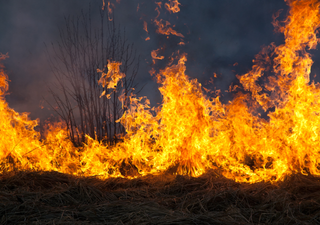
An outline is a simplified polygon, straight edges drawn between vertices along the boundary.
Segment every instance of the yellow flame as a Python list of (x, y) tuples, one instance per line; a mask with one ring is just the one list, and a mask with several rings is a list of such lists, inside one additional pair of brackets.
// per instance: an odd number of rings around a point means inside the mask
[[(111, 147), (87, 136), (84, 146), (75, 147), (68, 138), (67, 131), (63, 122), (48, 126), (45, 140), (40, 140), (40, 134), (33, 129), (37, 124), (37, 120), (30, 120), (27, 114), (20, 114), (9, 108), (3, 97), (8, 89), (7, 78), (3, 66), (0, 66), (0, 153), (1, 171), (20, 170), (53, 170), (77, 175), (111, 177), (127, 176), (132, 177), (165, 172), (198, 176), (210, 169), (218, 170), (227, 177), (242, 182), (277, 181), (293, 173), (320, 175), (320, 85), (309, 82), (312, 60), (306, 49), (314, 49), (319, 41), (316, 36), (320, 23), (319, 2), (315, 0), (287, 1), (290, 7), (287, 19), (281, 23), (274, 20), (277, 30), (284, 33), (285, 43), (279, 46), (270, 45), (257, 55), (252, 70), (242, 76), (237, 76), (247, 94), (239, 92), (231, 103), (221, 104), (219, 97), (211, 98), (204, 93), (210, 91), (203, 88), (196, 79), (191, 79), (185, 74), (186, 68), (185, 63), (187, 59), (185, 53), (179, 56), (176, 63), (171, 62), (166, 68), (157, 72), (151, 71), (159, 84), (159, 90), (162, 96), (162, 105), (151, 109), (149, 100), (145, 97), (129, 96), (130, 107), (119, 120), (126, 129), (126, 133), (121, 137), (122, 141)], [(114, 90), (119, 82), (124, 76), (120, 71), (121, 63), (108, 61), (108, 73), (103, 73), (99, 82), (108, 89)], [(268, 71), (272, 71), (273, 75), (268, 75), (268, 82), (262, 86), (258, 84), (259, 79)], [(261, 107), (268, 112), (268, 119), (264, 119), (257, 115), (257, 110)], [(152, 57), (156, 59), (162, 59), (155, 50)], [(1, 55), (1, 60), (6, 57)]]
[[(102, 73), (102, 75), (98, 82), (100, 84), (108, 89), (112, 89), (115, 90), (120, 80), (125, 77), (125, 74), (121, 72), (120, 71), (120, 67), (122, 63), (116, 62), (108, 60), (108, 62), (107, 66), (108, 72), (106, 73), (98, 69), (99, 70), (97, 71)], [(105, 96), (106, 91), (103, 91), (103, 92), (100, 97), (102, 97), (104, 94)], [(111, 94), (108, 94), (107, 97), (109, 99)]]

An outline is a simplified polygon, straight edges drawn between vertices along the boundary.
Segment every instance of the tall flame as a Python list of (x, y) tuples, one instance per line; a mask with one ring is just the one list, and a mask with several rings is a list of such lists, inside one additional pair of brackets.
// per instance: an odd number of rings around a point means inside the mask
[[(158, 72), (152, 71), (159, 85), (159, 89), (163, 99), (159, 107), (151, 108), (149, 100), (145, 97), (130, 96), (130, 107), (119, 120), (126, 129), (126, 133), (121, 137), (122, 141), (111, 147), (89, 137), (82, 147), (74, 147), (67, 137), (67, 131), (62, 123), (48, 126), (45, 140), (40, 140), (40, 135), (34, 129), (38, 122), (29, 119), (27, 114), (20, 114), (9, 108), (4, 98), (8, 85), (4, 68), (0, 67), (0, 152), (0, 159), (3, 172), (17, 169), (46, 170), (53, 170), (77, 175), (110, 177), (127, 176), (135, 177), (141, 175), (161, 173), (165, 172), (198, 176), (210, 169), (217, 170), (225, 176), (240, 182), (278, 181), (293, 173), (320, 175), (320, 84), (310, 83), (311, 57), (307, 50), (315, 48), (318, 42), (317, 34), (320, 23), (319, 12), (319, 0), (287, 0), (290, 9), (287, 19), (283, 22), (274, 21), (277, 30), (285, 34), (285, 43), (279, 46), (270, 45), (257, 55), (251, 71), (238, 77), (245, 93), (239, 91), (232, 102), (221, 104), (219, 97), (211, 98), (206, 95), (200, 83), (195, 79), (190, 79), (185, 73), (186, 54), (181, 55), (174, 60), (164, 69)], [(116, 62), (108, 62), (108, 73), (103, 73), (100, 82), (108, 88), (114, 88), (123, 76), (119, 69), (120, 64)], [(174, 12), (179, 9), (179, 1), (172, 1), (164, 6)], [(267, 119), (262, 118), (258, 113), (261, 108), (269, 114)], [(174, 34), (172, 29), (167, 30), (160, 24), (159, 29), (166, 34)], [(266, 75), (268, 82), (259, 86), (259, 80)], [(152, 54), (153, 59), (162, 59), (155, 50)]]

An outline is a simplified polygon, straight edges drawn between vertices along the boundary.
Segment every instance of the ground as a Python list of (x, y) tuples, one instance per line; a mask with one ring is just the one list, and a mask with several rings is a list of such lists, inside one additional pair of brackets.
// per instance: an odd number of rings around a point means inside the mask
[(320, 178), (298, 174), (290, 176), (284, 181), (272, 184), (267, 182), (252, 184), (241, 184), (227, 179), (213, 171), (208, 171), (207, 173), (197, 178), (164, 174), (156, 176), (149, 176), (132, 179), (119, 178), (101, 179), (94, 177), (79, 177), (53, 172), (19, 172), (0, 175), (0, 224), (168, 224), (288, 224), (320, 224)]

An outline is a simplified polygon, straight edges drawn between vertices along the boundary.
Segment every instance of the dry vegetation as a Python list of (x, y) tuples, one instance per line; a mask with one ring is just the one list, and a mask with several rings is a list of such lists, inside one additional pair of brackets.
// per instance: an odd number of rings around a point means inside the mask
[(131, 180), (122, 178), (115, 178), (103, 180), (96, 178), (81, 178), (55, 172), (18, 172), (14, 174), (2, 174), (0, 181), (0, 214), (1, 224), (182, 224), (320, 224), (320, 179), (312, 176), (294, 175), (282, 182), (275, 184), (266, 183), (246, 184), (238, 184), (211, 171), (198, 178), (182, 176), (165, 175), (143, 177)]

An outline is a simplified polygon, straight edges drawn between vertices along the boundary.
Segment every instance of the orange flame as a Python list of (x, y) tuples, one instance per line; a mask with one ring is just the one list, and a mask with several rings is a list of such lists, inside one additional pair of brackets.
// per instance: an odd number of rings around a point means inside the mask
[(169, 0), (169, 3), (165, 3), (165, 7), (170, 13), (173, 12), (171, 13), (176, 13), (180, 11), (179, 5), (181, 4), (177, 1), (179, 0)]
[[(185, 53), (178, 57), (176, 64), (172, 62), (164, 69), (158, 72), (150, 71), (160, 85), (159, 89), (163, 99), (159, 107), (151, 108), (149, 100), (145, 97), (129, 96), (130, 107), (119, 120), (126, 129), (126, 133), (121, 137), (122, 141), (112, 147), (86, 136), (85, 145), (77, 148), (68, 139), (67, 131), (63, 123), (48, 126), (45, 140), (40, 140), (40, 135), (34, 129), (38, 122), (29, 119), (27, 114), (20, 114), (9, 108), (3, 96), (8, 89), (7, 78), (2, 65), (0, 68), (0, 159), (1, 171), (22, 170), (54, 170), (66, 173), (89, 176), (98, 175), (103, 177), (136, 176), (166, 172), (196, 176), (201, 175), (209, 169), (217, 170), (225, 176), (240, 182), (278, 181), (293, 173), (320, 175), (320, 85), (309, 82), (312, 60), (306, 49), (314, 49), (318, 43), (317, 32), (320, 25), (319, 10), (320, 2), (315, 0), (287, 1), (290, 7), (288, 18), (282, 23), (275, 21), (276, 29), (285, 34), (285, 44), (278, 46), (271, 45), (256, 56), (252, 70), (242, 76), (237, 76), (247, 94), (239, 92), (233, 101), (225, 105), (220, 102), (219, 97), (211, 98), (204, 94), (210, 90), (204, 89), (196, 79), (191, 79), (185, 74), (186, 68), (185, 63), (187, 59)], [(108, 89), (114, 90), (124, 75), (120, 71), (121, 63), (108, 61), (108, 73), (103, 73), (99, 82)], [(258, 84), (259, 79), (268, 71), (272, 71), (273, 75), (268, 77), (268, 82), (262, 86)], [(256, 114), (260, 107), (269, 111), (267, 120)], [(161, 59), (156, 49), (152, 54), (153, 59)], [(6, 57), (1, 55), (1, 59)]]
[[(108, 62), (107, 66), (108, 72), (106, 73), (98, 69), (98, 72), (100, 72), (103, 74), (98, 82), (100, 84), (108, 89), (112, 89), (115, 90), (120, 80), (125, 77), (125, 74), (120, 72), (120, 67), (122, 63), (116, 62), (110, 62), (110, 60), (108, 60)], [(100, 97), (102, 97), (104, 94), (105, 96), (106, 91), (103, 91), (103, 92)], [(107, 97), (109, 99), (111, 95), (112, 94), (108, 94)]]
[(155, 64), (155, 60), (160, 60), (164, 59), (164, 56), (158, 56), (160, 50), (161, 52), (162, 48), (158, 48), (160, 49), (154, 50), (151, 52), (151, 56), (153, 60), (153, 64)]
[[(155, 2), (157, 6), (155, 10), (158, 13), (156, 17), (153, 21), (157, 28), (156, 32), (159, 34), (168, 35), (173, 35), (178, 36), (182, 38), (184, 38), (184, 36), (180, 33), (179, 33), (172, 28), (170, 23), (171, 22), (160, 19), (158, 19), (160, 15), (160, 11), (162, 4), (162, 2)], [(174, 11), (177, 6), (179, 10), (180, 10), (178, 6), (180, 3), (173, 1), (172, 4), (173, 9)], [(171, 13), (171, 0), (169, 5), (167, 2), (166, 4), (166, 9), (170, 11)], [(168, 7), (167, 5), (168, 4)]]
[[(146, 32), (148, 34), (149, 33), (148, 30), (147, 26), (148, 26), (147, 22), (145, 21), (144, 20), (143, 28)], [(150, 37), (146, 37), (145, 40), (146, 41), (150, 40)]]
[(156, 24), (157, 28), (156, 32), (160, 34), (167, 35), (174, 35), (179, 37), (184, 38), (184, 35), (180, 33), (179, 33), (176, 31), (171, 27), (170, 27), (171, 25), (169, 21), (164, 21), (161, 19), (159, 20), (155, 19), (154, 22)]
[[(8, 80), (7, 76), (4, 71), (4, 67), (1, 63), (0, 65), (0, 95), (1, 97), (7, 92), (8, 88)], [(9, 56), (7, 55), (8, 54), (4, 55), (0, 53), (0, 61), (5, 59)]]
[(105, 8), (105, 0), (103, 0), (102, 10), (106, 9)]
[(145, 33), (148, 33), (147, 23), (148, 22), (144, 21), (143, 29), (147, 32)]
[(109, 21), (112, 21), (113, 19), (112, 15), (113, 11), (112, 8), (115, 8), (114, 4), (109, 2), (108, 3), (108, 7), (107, 5), (108, 13), (108, 17)]

